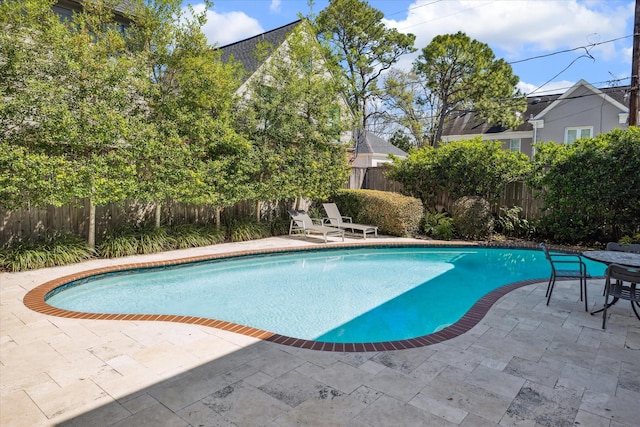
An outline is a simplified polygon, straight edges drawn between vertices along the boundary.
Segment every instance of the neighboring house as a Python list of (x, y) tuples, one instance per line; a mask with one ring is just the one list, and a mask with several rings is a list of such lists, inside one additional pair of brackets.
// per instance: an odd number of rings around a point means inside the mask
[(524, 114), (525, 122), (515, 129), (506, 129), (500, 126), (488, 124), (472, 113), (462, 113), (451, 119), (445, 127), (442, 138), (444, 142), (471, 138), (479, 136), (484, 140), (497, 140), (503, 142), (503, 148), (514, 151), (519, 151), (531, 157), (534, 155), (533, 143), (542, 142), (571, 143), (580, 138), (591, 137), (608, 132), (616, 128), (626, 129), (628, 125), (628, 87), (613, 87), (600, 89), (596, 88), (584, 80), (580, 80), (572, 87), (562, 94), (527, 97), (528, 108)]
[(353, 137), (356, 142), (353, 156), (352, 166), (359, 168), (376, 167), (382, 164), (391, 162), (389, 154), (401, 158), (405, 158), (409, 154), (380, 137), (368, 131), (355, 131)]
[[(232, 58), (241, 63), (246, 72), (243, 83), (236, 93), (241, 96), (246, 90), (247, 83), (253, 76), (258, 74), (263, 63), (256, 58), (256, 49), (259, 43), (267, 42), (276, 48), (274, 54), (267, 60), (273, 60), (280, 48), (286, 44), (287, 35), (303, 21), (299, 20), (283, 26), (255, 36), (219, 48), (222, 52), (222, 60), (227, 61)], [(407, 153), (399, 149), (388, 142), (369, 132), (361, 132), (356, 131), (345, 133), (341, 139), (345, 142), (354, 141), (354, 149), (349, 153), (353, 167), (371, 167), (383, 163), (390, 162), (388, 155), (392, 154), (398, 157), (406, 157)]]
[[(279, 55), (286, 49), (287, 37), (297, 26), (302, 25), (303, 20), (298, 20), (291, 23), (255, 36), (227, 45), (219, 47), (222, 53), (221, 59), (224, 61), (234, 60), (241, 63), (245, 71), (243, 78), (243, 83), (235, 93), (240, 96), (246, 96), (247, 90), (247, 86), (252, 78), (257, 78), (260, 74), (262, 68), (267, 61), (280, 60)], [(273, 53), (267, 58), (262, 61), (257, 58), (256, 54), (256, 50), (259, 44), (264, 42), (270, 44), (274, 49)], [(342, 134), (340, 137), (341, 142), (346, 143), (353, 141), (352, 136), (352, 132), (349, 131)], [(340, 101), (344, 107), (343, 112), (348, 110), (346, 102), (342, 99)], [(332, 78), (328, 71), (326, 71), (327, 78)], [(322, 73), (322, 65), (317, 72)]]
[(303, 21), (298, 20), (283, 26), (252, 37), (223, 46), (219, 47), (222, 53), (222, 59), (225, 63), (232, 58), (236, 61), (240, 62), (246, 72), (243, 78), (243, 85), (238, 89), (238, 93), (243, 93), (246, 83), (252, 75), (256, 73), (263, 64), (256, 56), (256, 49), (259, 43), (266, 42), (278, 50), (285, 41), (288, 34)]
[[(82, 11), (82, 5), (86, 0), (59, 0), (52, 6), (52, 10), (64, 20), (65, 19), (71, 20), (73, 16), (73, 13), (77, 13)], [(122, 25), (123, 28), (130, 24), (130, 20), (124, 15), (124, 8), (126, 4), (126, 0), (123, 0), (122, 4), (114, 9), (114, 15), (116, 22)]]

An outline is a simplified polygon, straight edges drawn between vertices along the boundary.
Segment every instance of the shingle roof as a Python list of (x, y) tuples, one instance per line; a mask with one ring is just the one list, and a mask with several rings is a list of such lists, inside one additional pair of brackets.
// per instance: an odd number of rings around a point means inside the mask
[(284, 41), (286, 37), (296, 26), (300, 24), (301, 20), (296, 21), (266, 32), (243, 40), (219, 47), (222, 52), (222, 60), (226, 62), (232, 57), (241, 63), (246, 71), (245, 79), (254, 73), (262, 63), (256, 58), (255, 51), (258, 43), (264, 41), (269, 43), (275, 47), (278, 47)]
[(357, 145), (356, 152), (359, 154), (384, 154), (382, 155), (391, 154), (397, 156), (407, 156), (407, 153), (380, 137), (367, 131), (359, 131), (357, 138)]
[[(458, 135), (470, 135), (500, 133), (509, 130), (501, 126), (493, 124), (489, 124), (472, 112), (462, 112), (450, 118), (443, 130), (443, 136)], [(553, 95), (535, 96), (527, 97), (527, 109), (523, 114), (524, 122), (512, 131), (530, 131), (534, 128), (527, 120), (538, 115), (561, 96), (561, 94), (551, 94)], [(629, 89), (629, 85), (624, 87), (620, 87), (600, 88), (599, 90), (623, 105), (628, 105), (628, 101), (623, 98), (625, 93)]]

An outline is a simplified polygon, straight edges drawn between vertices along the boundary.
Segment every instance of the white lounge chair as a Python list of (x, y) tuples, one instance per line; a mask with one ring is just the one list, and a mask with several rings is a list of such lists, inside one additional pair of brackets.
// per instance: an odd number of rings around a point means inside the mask
[(355, 233), (356, 230), (363, 232), (363, 238), (366, 239), (368, 233), (373, 233), (377, 237), (378, 226), (376, 226), (353, 223), (351, 217), (342, 216), (336, 204), (334, 203), (323, 203), (324, 210), (328, 214), (324, 221), (328, 221), (331, 226), (350, 231)]
[(319, 234), (323, 235), (325, 244), (327, 241), (327, 236), (341, 236), (344, 243), (344, 230), (339, 228), (322, 225), (322, 220), (318, 219), (316, 220), (321, 223), (316, 225), (306, 212), (295, 210), (289, 210), (288, 212), (291, 218), (289, 235), (296, 233), (302, 233), (306, 239), (307, 236), (311, 234)]

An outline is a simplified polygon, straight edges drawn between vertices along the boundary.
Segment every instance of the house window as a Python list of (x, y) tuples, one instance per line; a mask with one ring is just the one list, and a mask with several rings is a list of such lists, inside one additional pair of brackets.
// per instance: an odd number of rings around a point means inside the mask
[(521, 139), (519, 138), (515, 139), (510, 139), (509, 142), (509, 151), (521, 152)]
[(591, 126), (589, 127), (569, 127), (565, 129), (565, 144), (570, 144), (574, 142), (578, 139), (585, 138), (591, 138), (593, 135), (593, 127)]

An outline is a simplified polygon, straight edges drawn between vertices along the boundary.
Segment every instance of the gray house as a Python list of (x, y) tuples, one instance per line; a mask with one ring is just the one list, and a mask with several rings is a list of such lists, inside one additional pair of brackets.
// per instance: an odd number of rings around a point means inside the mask
[(395, 146), (384, 139), (368, 131), (364, 131), (360, 130), (355, 132), (353, 137), (356, 142), (354, 152), (352, 158), (352, 166), (360, 168), (375, 167), (385, 163), (390, 163), (389, 155), (393, 155), (400, 158), (405, 158), (409, 154)]
[(450, 120), (445, 127), (442, 138), (444, 142), (471, 138), (479, 136), (484, 140), (497, 140), (503, 142), (503, 148), (514, 151), (519, 151), (532, 157), (534, 153), (533, 143), (542, 142), (571, 143), (580, 138), (591, 137), (619, 128), (624, 129), (628, 128), (628, 95), (629, 87), (613, 87), (598, 89), (583, 80), (581, 80), (562, 94), (528, 97), (524, 123), (514, 129), (506, 129), (500, 126), (488, 124), (472, 113), (462, 113)]
[(245, 82), (259, 69), (262, 63), (256, 56), (256, 50), (259, 43), (266, 42), (278, 49), (284, 43), (289, 33), (302, 22), (298, 20), (293, 22), (266, 32), (243, 40), (219, 47), (222, 54), (222, 60), (226, 62), (232, 58), (241, 63), (246, 73), (242, 78)]

